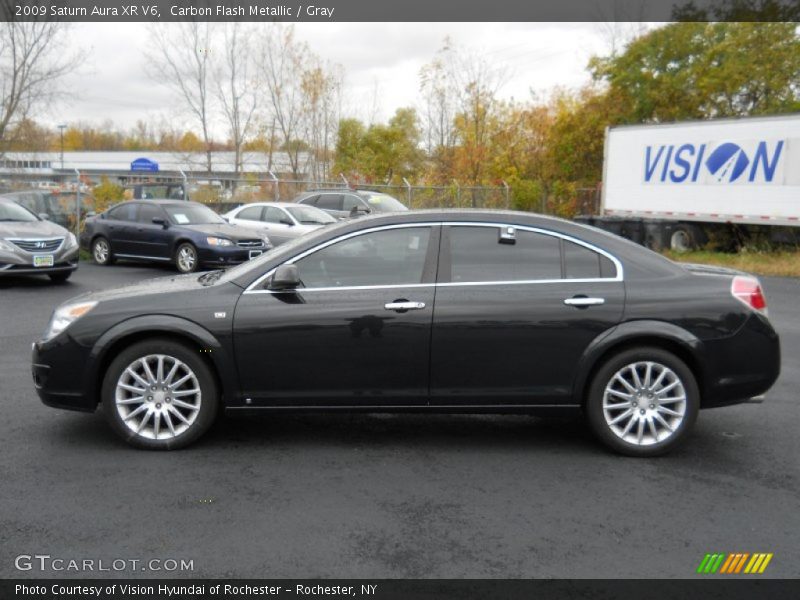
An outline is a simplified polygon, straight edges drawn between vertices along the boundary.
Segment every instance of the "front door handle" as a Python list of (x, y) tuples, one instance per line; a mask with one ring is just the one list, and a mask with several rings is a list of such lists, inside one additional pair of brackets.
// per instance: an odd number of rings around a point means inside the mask
[(568, 298), (563, 301), (565, 305), (574, 306), (581, 308), (590, 306), (603, 305), (606, 299), (597, 297), (575, 296), (577, 297)]
[(405, 312), (411, 310), (417, 310), (424, 309), (426, 305), (423, 302), (400, 300), (384, 304), (386, 310), (391, 310), (399, 312)]

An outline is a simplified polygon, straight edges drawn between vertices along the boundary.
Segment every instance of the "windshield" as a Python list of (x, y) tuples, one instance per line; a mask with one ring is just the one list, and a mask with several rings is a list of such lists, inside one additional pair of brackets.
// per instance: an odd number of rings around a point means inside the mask
[(318, 224), (322, 225), (337, 222), (337, 220), (326, 212), (311, 206), (299, 205), (298, 206), (286, 207), (286, 211), (290, 213), (300, 224)]
[(0, 222), (7, 222), (11, 221), (22, 222), (34, 222), (39, 220), (35, 215), (26, 209), (12, 202), (0, 202)]
[(362, 194), (371, 209), (380, 212), (391, 212), (406, 211), (409, 209), (395, 198), (387, 194), (368, 192), (362, 192)]
[(179, 205), (165, 205), (164, 207), (173, 223), (180, 225), (213, 224), (227, 223), (216, 213), (207, 207), (197, 204), (186, 203)]

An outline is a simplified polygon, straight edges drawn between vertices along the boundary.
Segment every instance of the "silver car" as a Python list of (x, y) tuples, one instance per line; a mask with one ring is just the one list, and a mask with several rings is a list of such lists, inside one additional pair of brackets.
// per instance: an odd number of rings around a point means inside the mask
[(270, 242), (275, 246), (295, 239), (307, 233), (327, 225), (338, 222), (335, 218), (323, 211), (312, 206), (308, 206), (291, 203), (275, 202), (258, 202), (243, 205), (226, 213), (222, 216), (232, 224), (245, 226), (252, 229), (257, 229), (267, 232)]
[(9, 199), (0, 198), (0, 276), (9, 275), (46, 274), (55, 282), (65, 282), (78, 266), (78, 246), (75, 236), (63, 227), (40, 217)]

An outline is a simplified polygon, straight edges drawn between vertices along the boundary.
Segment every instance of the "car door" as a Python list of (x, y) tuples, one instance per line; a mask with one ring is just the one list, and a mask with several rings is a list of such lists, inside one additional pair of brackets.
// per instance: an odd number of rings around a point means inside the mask
[(579, 359), (595, 337), (618, 323), (623, 313), (624, 295), (621, 266), (613, 257), (580, 241), (552, 232), (511, 225), (483, 224), (455, 224), (444, 227), (431, 348), (431, 403), (437, 405), (563, 405), (572, 403), (572, 387)]
[(275, 206), (266, 206), (262, 217), (267, 229), (269, 238), (273, 246), (282, 244), (295, 237), (292, 230), (295, 226), (294, 221), (283, 209)]
[(114, 254), (130, 255), (134, 253), (134, 231), (136, 224), (138, 209), (138, 203), (124, 203), (109, 210), (103, 220), (103, 233), (107, 236)]
[(287, 261), (296, 264), (303, 286), (295, 291), (270, 292), (259, 283), (246, 290), (237, 304), (234, 320), (235, 351), (243, 393), (252, 405), (322, 406), (411, 406), (427, 404), (429, 350), (435, 288), (434, 284), (440, 227), (428, 225), (410, 225), (401, 227), (384, 227), (348, 235)]
[(154, 223), (152, 218), (159, 218), (168, 223), (168, 217), (162, 208), (156, 204), (146, 203), (138, 204), (137, 221), (132, 233), (130, 244), (130, 254), (160, 260), (170, 260), (171, 238), (171, 232), (161, 224)]

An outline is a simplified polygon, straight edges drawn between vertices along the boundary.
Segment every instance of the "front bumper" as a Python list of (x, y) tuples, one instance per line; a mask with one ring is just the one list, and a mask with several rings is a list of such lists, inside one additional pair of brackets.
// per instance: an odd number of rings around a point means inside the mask
[[(97, 406), (96, 386), (89, 381), (87, 367), (89, 355), (89, 350), (76, 343), (65, 333), (47, 342), (40, 341), (33, 344), (32, 353), (32, 375), (36, 392), (45, 405), (57, 408), (88, 412), (93, 412)], [(52, 367), (57, 364), (58, 370)]]
[(222, 267), (240, 264), (257, 257), (273, 248), (270, 244), (261, 247), (245, 248), (236, 246), (222, 247), (214, 247), (198, 248), (198, 260), (203, 265), (211, 267)]
[(62, 250), (53, 254), (53, 266), (41, 267), (33, 266), (35, 254), (23, 251), (15, 252), (0, 252), (0, 276), (31, 275), (44, 275), (48, 274), (73, 271), (78, 268), (79, 252), (78, 247), (75, 246), (66, 250)]

